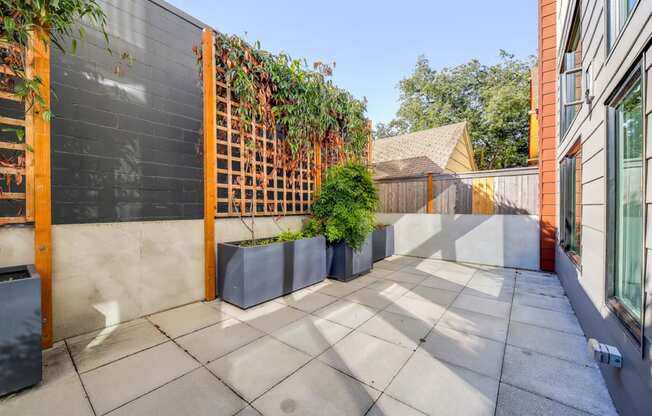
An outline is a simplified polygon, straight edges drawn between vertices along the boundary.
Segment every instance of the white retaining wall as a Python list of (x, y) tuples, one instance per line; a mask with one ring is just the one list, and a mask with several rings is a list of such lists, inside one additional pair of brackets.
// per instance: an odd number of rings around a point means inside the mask
[(396, 254), (438, 259), (535, 270), (539, 268), (539, 216), (519, 215), (452, 215), (430, 214), (377, 214), (378, 222), (395, 225), (395, 242)]
[[(53, 225), (53, 283), (54, 335), (57, 340), (140, 317), (149, 314), (202, 299), (204, 295), (203, 266), (203, 220), (184, 220), (86, 224)], [(539, 225), (537, 216), (511, 215), (378, 214), (378, 221), (395, 224), (397, 254), (529, 269), (539, 269)], [(33, 228), (24, 226), (0, 227), (0, 267), (34, 262)], [(256, 218), (257, 238), (273, 237), (283, 229), (300, 229), (304, 217), (283, 217), (277, 224), (270, 218)], [(250, 235), (238, 218), (216, 219), (216, 238), (218, 242), (244, 240)]]
[[(52, 225), (53, 279), (53, 302), (54, 336), (57, 340), (130, 320), (204, 298), (203, 245), (203, 220), (181, 220), (177, 221), (159, 221)], [(34, 262), (33, 244), (34, 238), (33, 228), (25, 226), (0, 227), (0, 267)], [(270, 218), (256, 218), (256, 237), (261, 238), (275, 236), (283, 229), (300, 229), (304, 217), (297, 216), (283, 218), (276, 223)], [(216, 238), (218, 242), (243, 240), (249, 238), (249, 232), (238, 218), (216, 219)]]

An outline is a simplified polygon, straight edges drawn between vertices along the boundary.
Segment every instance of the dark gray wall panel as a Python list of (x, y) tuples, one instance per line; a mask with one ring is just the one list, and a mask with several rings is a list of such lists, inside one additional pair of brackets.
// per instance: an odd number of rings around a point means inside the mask
[(623, 356), (623, 368), (619, 369), (603, 365), (599, 365), (618, 411), (623, 416), (648, 416), (652, 407), (652, 363), (650, 359), (650, 344), (646, 343), (644, 347), (647, 351), (643, 359), (638, 345), (626, 334), (626, 330), (615, 316), (611, 314), (604, 318), (580, 283), (582, 275), (564, 252), (557, 246), (556, 259), (556, 271), (560, 279), (587, 338), (595, 338), (601, 342), (616, 346)]
[[(89, 29), (85, 41), (80, 45), (76, 54), (63, 54), (54, 48), (51, 63), (53, 96), (52, 153), (53, 223), (70, 223), (130, 221), (170, 219), (197, 219), (203, 217), (201, 134), (202, 98), (192, 46), (201, 44), (201, 23), (158, 0), (103, 0), (102, 4), (107, 16), (112, 55), (107, 52), (104, 40), (100, 33)], [(120, 60), (122, 52), (129, 53), (130, 59)]]

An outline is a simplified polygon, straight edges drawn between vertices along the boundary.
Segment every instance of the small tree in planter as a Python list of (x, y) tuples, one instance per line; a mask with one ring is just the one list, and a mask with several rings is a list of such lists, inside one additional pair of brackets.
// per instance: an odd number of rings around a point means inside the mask
[[(272, 238), (257, 239), (255, 227), (256, 209), (256, 201), (254, 197), (257, 191), (267, 192), (267, 183), (256, 167), (255, 160), (261, 156), (261, 150), (254, 140), (250, 140), (243, 150), (244, 168), (243, 175), (236, 177), (237, 184), (245, 180), (245, 173), (252, 178), (252, 197), (247, 211), (247, 199), (237, 199), (234, 194), (230, 194), (230, 202), (245, 228), (249, 231), (250, 239), (240, 242), (217, 244), (217, 279), (222, 299), (241, 308), (248, 308), (324, 280), (326, 276), (326, 242), (324, 236), (309, 236), (289, 230), (282, 231), (278, 237)], [(282, 163), (281, 167), (295, 179), (295, 171), (288, 171), (288, 163)], [(274, 217), (273, 222), (281, 228), (277, 221), (279, 217)]]
[[(238, 116), (236, 124), (233, 117), (229, 128), (239, 131), (241, 167), (238, 174), (231, 172), (226, 175), (230, 185), (240, 187), (239, 198), (234, 191), (229, 194), (229, 203), (234, 214), (238, 216), (249, 233), (247, 241), (219, 244), (217, 250), (217, 284), (221, 298), (244, 309), (323, 280), (326, 276), (326, 241), (324, 235), (283, 232), (279, 237), (270, 239), (256, 239), (256, 218), (267, 213), (260, 213), (258, 193), (267, 196), (271, 186), (273, 213), (279, 211), (279, 191), (283, 194), (282, 216), (286, 213), (285, 198), (289, 188), (304, 189), (302, 179), (317, 172), (297, 167), (302, 159), (315, 157), (314, 149), (322, 147), (337, 147), (338, 160), (357, 159), (366, 147), (370, 129), (364, 114), (367, 103), (356, 99), (349, 93), (336, 87), (330, 79), (332, 67), (318, 62), (311, 68), (306, 67), (305, 62), (292, 59), (285, 55), (273, 55), (261, 49), (258, 43), (251, 45), (239, 38), (217, 33), (215, 41), (215, 57), (218, 74), (222, 74), (227, 88), (227, 99), (235, 103), (235, 110), (228, 110), (227, 118), (233, 113)], [(263, 136), (272, 130), (274, 138), (273, 162), (269, 162), (266, 140), (260, 140), (256, 127), (264, 131)], [(274, 173), (273, 185), (270, 184), (268, 168), (270, 164)], [(283, 189), (279, 190), (276, 176), (280, 170)], [(203, 55), (195, 48), (199, 60), (206, 59)]]
[(327, 257), (327, 267), (329, 276), (339, 280), (349, 280), (371, 270), (372, 264), (372, 255), (371, 234), (374, 230), (375, 218), (374, 214), (378, 204), (378, 198), (370, 170), (365, 166), (355, 162), (349, 162), (342, 165), (334, 166), (327, 170), (322, 187), (313, 206), (313, 215), (306, 227), (306, 232), (313, 235), (323, 234), (329, 243)]

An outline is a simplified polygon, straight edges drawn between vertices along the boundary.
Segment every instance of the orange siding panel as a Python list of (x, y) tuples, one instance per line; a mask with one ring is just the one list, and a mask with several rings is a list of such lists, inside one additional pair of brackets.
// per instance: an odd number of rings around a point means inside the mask
[(539, 0), (539, 80), (539, 102), (541, 103), (539, 111), (539, 139), (540, 157), (539, 161), (540, 179), (540, 260), (541, 270), (554, 271), (555, 266), (556, 208), (556, 104), (557, 97), (556, 74), (557, 63), (556, 58), (556, 0)]

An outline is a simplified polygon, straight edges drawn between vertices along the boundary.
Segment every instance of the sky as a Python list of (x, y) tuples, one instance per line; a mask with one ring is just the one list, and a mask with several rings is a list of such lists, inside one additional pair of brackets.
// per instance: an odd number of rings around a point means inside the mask
[(368, 101), (368, 115), (375, 122), (388, 122), (394, 117), (399, 107), (398, 81), (411, 75), (418, 56), (425, 55), (434, 69), (454, 66), (476, 58), (486, 64), (496, 63), (500, 49), (504, 49), (522, 59), (537, 53), (537, 0), (402, 0), (398, 1), (376, 0), (302, 0), (167, 0), (172, 4), (221, 32), (243, 36), (250, 41), (260, 41), (263, 48), (273, 53), (284, 52), (295, 58), (305, 58), (310, 63), (317, 61), (337, 63), (333, 78), (337, 85), (352, 92), (358, 98), (366, 97)]

